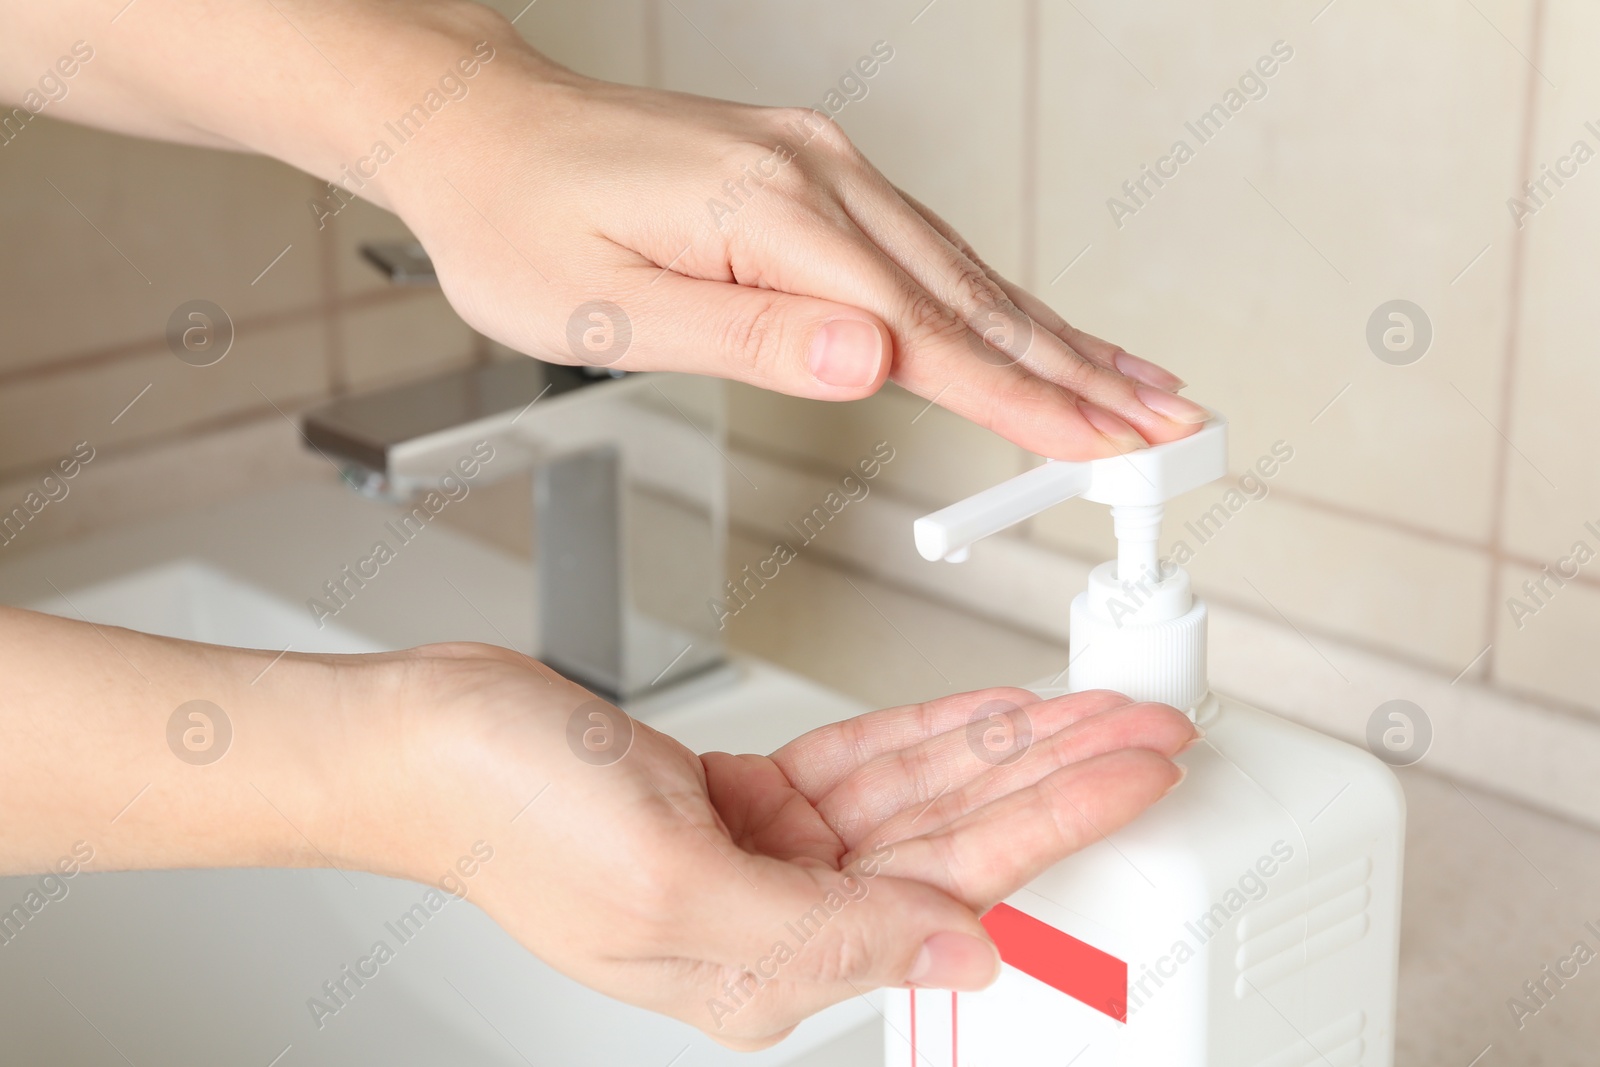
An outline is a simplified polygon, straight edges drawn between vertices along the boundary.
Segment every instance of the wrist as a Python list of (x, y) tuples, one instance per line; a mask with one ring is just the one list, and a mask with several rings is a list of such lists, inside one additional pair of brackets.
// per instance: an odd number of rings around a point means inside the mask
[(196, 670), (183, 689), (208, 695), (218, 720), (215, 736), (225, 748), (194, 761), (184, 759), (168, 731), (168, 747), (187, 765), (173, 768), (183, 801), (185, 836), (195, 841), (195, 865), (332, 867), (409, 877), (424, 865), (429, 845), (412, 820), (413, 799), (421, 792), (411, 773), (414, 726), (405, 700), (404, 654), (334, 657), (216, 649), (184, 643), (173, 649)]
[(446, 879), (463, 876), (462, 861), (470, 865), (527, 828), (512, 825), (567, 763), (564, 735), (568, 710), (591, 696), (520, 653), (494, 646), (459, 643), (419, 647), (384, 658), (372, 676), (356, 684), (357, 717), (368, 725), (377, 739), (337, 802), (351, 826), (349, 858), (359, 868), (447, 888)]
[(281, 763), (313, 798), (318, 813), (318, 844), (336, 866), (426, 882), (444, 845), (440, 840), (441, 802), (454, 788), (453, 764), (444, 745), (448, 715), (420, 686), (414, 649), (386, 655), (303, 661), (296, 666), (324, 676), (314, 683), (323, 710), (317, 721), (285, 726), (297, 736), (282, 740)]
[(224, 865), (332, 866), (401, 874), (406, 859), (387, 830), (403, 818), (404, 781), (395, 774), (404, 747), (405, 723), (394, 695), (401, 684), (396, 656), (335, 657), (287, 655), (242, 650), (218, 657), (209, 647), (196, 657), (186, 645), (183, 651), (203, 673), (189, 688), (210, 694), (227, 721), (228, 747), (212, 764), (178, 770), (193, 798), (210, 791), (214, 824), (203, 833), (217, 845), (238, 850)]
[(328, 181), (323, 199), (325, 210), (335, 213), (356, 196), (393, 210), (408, 222), (430, 201), (449, 191), (436, 176), (443, 174), (460, 183), (482, 153), (474, 146), (495, 143), (501, 136), (493, 131), (496, 115), (515, 114), (528, 121), (527, 88), (561, 71), (526, 44), (508, 20), (484, 5), (466, 0), (450, 0), (412, 10), (402, 19), (384, 11), (372, 17), (383, 42), (365, 66), (370, 72), (358, 105), (331, 116), (321, 136), (321, 166), (307, 168)]
[[(42, 869), (75, 840), (92, 846), (96, 868), (374, 866), (384, 858), (370, 847), (378, 828), (393, 821), (397, 808), (390, 767), (402, 746), (403, 724), (392, 710), (392, 657), (325, 657), (217, 647), (0, 608), (0, 662), (12, 684), (13, 700), (0, 709), (0, 729), (17, 744), (0, 786), (0, 809), (9, 812), (14, 830), (0, 844), (0, 872)], [(70, 728), (40, 729), (45, 715), (60, 716)]]

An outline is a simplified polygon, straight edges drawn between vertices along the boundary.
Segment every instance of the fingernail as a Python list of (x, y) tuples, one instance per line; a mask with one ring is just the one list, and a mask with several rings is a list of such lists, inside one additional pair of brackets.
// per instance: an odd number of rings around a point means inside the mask
[(1126, 452), (1150, 447), (1144, 438), (1131, 426), (1114, 414), (1087, 401), (1079, 401), (1078, 407), (1091, 426), (1117, 446), (1119, 452)]
[(1153, 411), (1173, 421), (1188, 424), (1196, 424), (1206, 422), (1212, 417), (1210, 411), (1188, 399), (1163, 390), (1140, 384), (1134, 390), (1140, 402)]
[(1177, 779), (1163, 792), (1162, 797), (1169, 795), (1181, 785), (1188, 773), (1188, 768), (1180, 764), (1175, 764), (1179, 773)]
[(1181, 747), (1180, 753), (1188, 750), (1203, 741), (1206, 735), (1204, 730), (1197, 725), (1194, 726), (1194, 736)]
[(814, 336), (808, 355), (809, 369), (818, 381), (828, 385), (849, 388), (861, 388), (872, 384), (877, 378), (884, 354), (883, 336), (874, 324), (857, 319), (839, 318), (824, 323)]
[(1171, 372), (1156, 364), (1123, 351), (1114, 358), (1114, 365), (1119, 372), (1125, 376), (1159, 389), (1177, 390), (1185, 387), (1187, 383)]
[(923, 944), (906, 980), (908, 984), (926, 988), (975, 991), (988, 987), (999, 976), (1000, 962), (997, 950), (990, 942), (961, 933), (946, 932), (933, 935)]

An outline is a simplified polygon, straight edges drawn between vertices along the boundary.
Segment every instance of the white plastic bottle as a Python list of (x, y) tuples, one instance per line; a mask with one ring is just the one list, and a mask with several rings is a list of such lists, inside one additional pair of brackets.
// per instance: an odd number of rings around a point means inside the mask
[(983, 917), (1006, 963), (998, 983), (982, 993), (890, 990), (885, 1064), (902, 1067), (1391, 1067), (1393, 1055), (1404, 812), (1404, 798), (1390, 768), (1364, 751), (1209, 691), (1206, 676), (1206, 611), (1181, 568), (1158, 566), (1156, 544), (1164, 501), (1226, 474), (1226, 427), (1218, 418), (1189, 438), (1121, 457), (1082, 463), (1049, 463), (917, 522), (917, 548), (929, 559), (963, 559), (971, 543), (1074, 495), (1111, 505), (1119, 542), (1118, 561), (1098, 566), (1071, 609), (1069, 685), (1039, 695), (1104, 688), (1186, 709), (1206, 735), (1178, 759), (1189, 772), (1181, 787), (1129, 825), (1050, 869)]

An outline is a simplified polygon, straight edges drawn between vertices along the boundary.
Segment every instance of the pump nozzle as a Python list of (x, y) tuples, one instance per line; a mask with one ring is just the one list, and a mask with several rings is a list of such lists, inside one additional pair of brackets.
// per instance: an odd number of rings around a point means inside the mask
[(1049, 461), (1043, 465), (927, 516), (915, 520), (913, 532), (917, 550), (927, 560), (964, 561), (971, 543), (1010, 527), (1056, 504), (1082, 494), (1089, 486), (1091, 478), (1088, 463)]
[(1052, 461), (915, 521), (914, 536), (919, 553), (930, 561), (964, 558), (964, 550), (976, 542), (1076, 496), (1126, 510), (1118, 517), (1118, 541), (1127, 540), (1153, 542), (1156, 531), (1135, 532), (1142, 527), (1147, 530), (1150, 513), (1131, 510), (1164, 505), (1165, 501), (1226, 475), (1226, 422), (1216, 416), (1190, 437), (1131, 453), (1083, 462)]
[(1226, 475), (1226, 422), (1217, 416), (1189, 437), (1132, 453), (1084, 462), (1052, 461), (916, 521), (913, 532), (918, 552), (927, 560), (963, 561), (973, 543), (1076, 496), (1111, 506), (1119, 557), (1091, 571), (1088, 589), (1073, 601), (1068, 689), (1110, 688), (1139, 700), (1157, 700), (1192, 709), (1207, 691), (1205, 668), (1205, 605), (1191, 595), (1188, 575), (1179, 567), (1163, 574), (1158, 562), (1159, 529), (1166, 501)]

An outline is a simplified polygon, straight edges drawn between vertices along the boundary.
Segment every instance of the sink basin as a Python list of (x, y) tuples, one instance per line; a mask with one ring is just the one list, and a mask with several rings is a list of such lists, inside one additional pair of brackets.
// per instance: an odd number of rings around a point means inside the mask
[(57, 593), (24, 606), (40, 611), (167, 636), (233, 646), (324, 653), (368, 653), (382, 650), (382, 644), (335, 623), (317, 627), (305, 611), (236, 578), (211, 564), (191, 559), (179, 559), (69, 592)]
[[(426, 887), (402, 880), (327, 870), (204, 870), (81, 874), (0, 949), (0, 1024), (6, 1061), (71, 1065), (227, 1063), (271, 1067), (311, 1064), (447, 1064), (681, 1067), (696, 1065), (879, 1064), (878, 1009), (867, 997), (847, 1002), (809, 1020), (781, 1045), (756, 1055), (730, 1053), (686, 1025), (611, 1001), (559, 975), (518, 945), (470, 902), (451, 902), (398, 946), (388, 927), (422, 899)], [(531, 570), (527, 564), (442, 527), (430, 528), (330, 621), (319, 627), (304, 601), (364, 550), (392, 510), (336, 487), (308, 484), (49, 548), (0, 566), (0, 602), (178, 637), (267, 649), (338, 653), (373, 652), (455, 637), (532, 648)], [(758, 662), (739, 661), (730, 683), (712, 691), (646, 697), (629, 710), (697, 750), (768, 751), (807, 729), (861, 712), (860, 705), (797, 676)], [(333, 1015), (314, 1016), (308, 1002), (381, 939), (394, 946), (394, 956)], [(36, 878), (0, 878), (0, 910), (23, 900)]]

